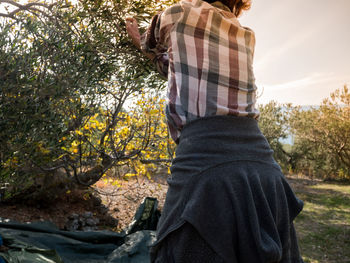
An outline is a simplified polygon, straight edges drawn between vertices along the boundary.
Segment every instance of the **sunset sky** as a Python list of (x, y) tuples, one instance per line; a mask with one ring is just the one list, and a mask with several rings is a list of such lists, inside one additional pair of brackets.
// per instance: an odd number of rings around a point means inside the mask
[(252, 0), (253, 4), (252, 8), (240, 18), (241, 24), (252, 28), (255, 32), (257, 41), (255, 53), (254, 66), (258, 93), (263, 92), (258, 103), (266, 103), (272, 99), (281, 103), (290, 102), (296, 105), (317, 105), (333, 91), (346, 84), (350, 85), (350, 0), (295, 0), (291, 1), (281, 0)]

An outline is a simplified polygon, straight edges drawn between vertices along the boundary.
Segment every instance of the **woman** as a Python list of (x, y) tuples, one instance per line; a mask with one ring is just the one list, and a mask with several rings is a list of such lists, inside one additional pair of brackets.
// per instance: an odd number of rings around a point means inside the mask
[(160, 73), (168, 78), (168, 103), (166, 107), (166, 113), (171, 134), (177, 144), (176, 157), (171, 168), (171, 177), (168, 181), (169, 189), (160, 221), (157, 230), (157, 241), (152, 249), (151, 262), (202, 262), (242, 262), (246, 263), (265, 262), (302, 262), (299, 252), (293, 224), (293, 220), (302, 210), (303, 204), (294, 194), (272, 156), (273, 152), (258, 127), (257, 120), (259, 113), (255, 107), (256, 99), (256, 88), (252, 65), (255, 42), (254, 31), (240, 25), (237, 18), (243, 10), (249, 9), (251, 2), (239, 0), (204, 1), (200, 0), (184, 0), (168, 8), (154, 17), (146, 33), (140, 37), (136, 20), (132, 18), (126, 20), (127, 31), (134, 44), (154, 61)]

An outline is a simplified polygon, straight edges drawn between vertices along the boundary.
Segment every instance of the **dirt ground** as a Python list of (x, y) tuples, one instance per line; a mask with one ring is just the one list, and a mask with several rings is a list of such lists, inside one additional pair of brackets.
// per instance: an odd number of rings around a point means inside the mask
[[(69, 216), (74, 213), (80, 215), (86, 212), (92, 212), (94, 216), (100, 220), (99, 228), (108, 229), (119, 231), (125, 228), (132, 220), (137, 208), (145, 197), (155, 197), (159, 202), (158, 207), (162, 210), (167, 190), (167, 174), (158, 174), (150, 180), (146, 177), (140, 178), (118, 179), (108, 178), (104, 180), (100, 180), (94, 187), (93, 196), (90, 191), (88, 193), (80, 191), (68, 194), (48, 207), (43, 207), (39, 204), (35, 206), (29, 206), (25, 204), (8, 205), (0, 204), (0, 218), (13, 220), (19, 222), (51, 221), (61, 229), (65, 229), (64, 228)], [(316, 183), (307, 179), (290, 179), (291, 186), (297, 191), (308, 185)], [(96, 199), (96, 195), (101, 200)]]
[(96, 184), (96, 188), (99, 192), (103, 204), (108, 208), (109, 214), (113, 217), (118, 219), (118, 223), (117, 230), (124, 229), (132, 220), (136, 210), (145, 197), (150, 197), (157, 198), (158, 202), (158, 208), (161, 210), (164, 204), (166, 193), (168, 188), (166, 180), (168, 176), (165, 174), (154, 176), (151, 180), (146, 177), (140, 178), (134, 178), (127, 180), (117, 180), (118, 186), (113, 186), (113, 183), (101, 181)]
[(86, 212), (92, 212), (94, 217), (99, 219), (100, 222), (98, 226), (99, 229), (107, 229), (119, 231), (125, 228), (132, 220), (137, 208), (145, 197), (152, 197), (157, 198), (159, 202), (158, 207), (161, 209), (164, 203), (167, 187), (166, 179), (167, 175), (158, 175), (151, 180), (147, 178), (131, 178), (128, 180), (117, 180), (110, 178), (100, 181), (94, 186), (94, 190), (86, 192), (80, 191), (70, 193), (66, 196), (59, 199), (48, 207), (38, 204), (35, 206), (29, 206), (26, 204), (5, 205), (0, 203), (0, 220), (9, 220), (20, 222), (50, 221), (63, 230), (69, 216), (74, 213), (80, 215)]

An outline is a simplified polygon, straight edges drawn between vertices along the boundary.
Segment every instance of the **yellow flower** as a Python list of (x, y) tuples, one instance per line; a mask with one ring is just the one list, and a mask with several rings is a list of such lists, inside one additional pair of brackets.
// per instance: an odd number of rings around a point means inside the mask
[(158, 112), (159, 111), (155, 109), (151, 109), (153, 110), (150, 110), (150, 114), (157, 114)]
[(128, 177), (132, 177), (137, 175), (132, 173), (131, 173), (127, 173), (123, 176)]
[(51, 151), (50, 150), (45, 148), (42, 148), (40, 149), (43, 154), (49, 154)]

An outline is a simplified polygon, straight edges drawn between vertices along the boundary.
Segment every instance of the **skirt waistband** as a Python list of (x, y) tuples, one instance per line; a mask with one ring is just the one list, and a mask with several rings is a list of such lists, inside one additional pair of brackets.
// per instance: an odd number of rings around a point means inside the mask
[(271, 163), (279, 167), (273, 158), (273, 152), (264, 136), (261, 132), (255, 119), (246, 117), (226, 116), (214, 116), (197, 119), (189, 123), (183, 128), (178, 146), (176, 152), (176, 157), (174, 160), (172, 169), (180, 168), (189, 168), (197, 171), (207, 167), (230, 161), (234, 161), (245, 160)]

